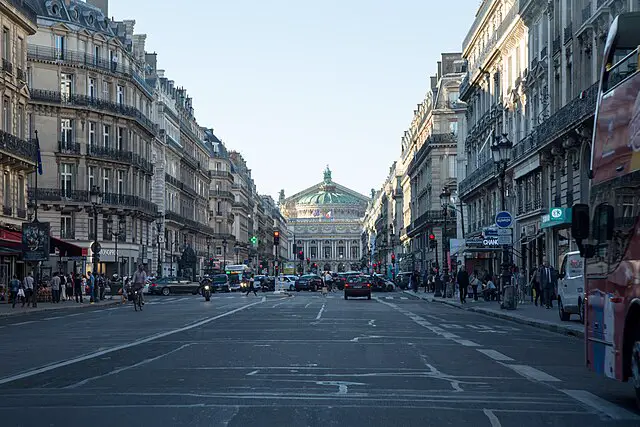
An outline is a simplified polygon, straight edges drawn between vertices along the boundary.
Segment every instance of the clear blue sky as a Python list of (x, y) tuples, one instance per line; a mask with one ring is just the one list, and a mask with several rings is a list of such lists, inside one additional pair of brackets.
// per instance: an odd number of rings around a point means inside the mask
[(423, 98), (441, 52), (460, 51), (462, 42), (477, 10), (480, 0), (325, 0), (321, 1), (287, 0), (186, 0), (179, 2), (159, 2), (155, 0), (111, 0), (109, 14), (117, 20), (136, 19), (135, 33), (147, 33), (147, 51), (158, 52), (158, 67), (166, 70), (166, 76), (185, 86), (193, 98), (197, 121), (203, 126), (212, 127), (229, 148), (240, 151), (248, 162), (259, 192), (276, 197), (282, 187), (288, 196), (322, 180), (322, 170), (329, 164), (336, 182), (365, 194), (372, 188), (379, 188), (388, 174), (389, 166), (400, 154), (400, 137), (409, 125), (414, 108)]

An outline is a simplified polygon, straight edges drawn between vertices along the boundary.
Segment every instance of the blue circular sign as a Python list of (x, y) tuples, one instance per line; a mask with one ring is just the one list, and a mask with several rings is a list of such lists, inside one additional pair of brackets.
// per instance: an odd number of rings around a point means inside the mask
[(495, 221), (496, 225), (501, 228), (507, 228), (511, 226), (513, 222), (513, 220), (511, 214), (507, 211), (501, 211), (496, 214)]

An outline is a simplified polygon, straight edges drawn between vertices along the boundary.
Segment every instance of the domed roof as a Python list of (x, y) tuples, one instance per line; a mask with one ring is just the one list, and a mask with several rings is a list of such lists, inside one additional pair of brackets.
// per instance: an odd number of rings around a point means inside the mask
[(361, 202), (355, 197), (349, 194), (338, 192), (335, 185), (331, 179), (331, 172), (327, 166), (326, 170), (324, 172), (324, 179), (322, 184), (318, 187), (318, 191), (314, 193), (304, 195), (297, 200), (296, 203), (302, 205), (336, 205), (357, 204)]

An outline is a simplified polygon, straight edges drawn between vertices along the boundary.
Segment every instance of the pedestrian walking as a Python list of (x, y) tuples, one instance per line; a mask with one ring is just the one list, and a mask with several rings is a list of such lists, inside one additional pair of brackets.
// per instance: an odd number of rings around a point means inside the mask
[(64, 273), (60, 273), (59, 275), (60, 281), (60, 298), (62, 301), (66, 301), (66, 277)]
[(76, 273), (76, 275), (74, 281), (74, 290), (73, 292), (75, 296), (75, 299), (76, 303), (83, 303), (83, 279), (79, 273)]
[(248, 282), (248, 287), (245, 296), (248, 296), (249, 294), (249, 293), (253, 292), (255, 296), (258, 296), (254, 286), (254, 274), (251, 274), (251, 275)]
[(473, 301), (477, 302), (478, 300), (478, 287), (481, 286), (481, 283), (477, 276), (477, 273), (474, 272), (471, 277), (470, 282), (473, 294)]
[(464, 304), (466, 302), (467, 290), (470, 283), (469, 280), (469, 276), (466, 270), (461, 266), (456, 277), (458, 285), (460, 296), (460, 302)]
[(544, 257), (543, 264), (540, 268), (539, 273), (539, 280), (544, 302), (544, 304), (547, 309), (551, 309), (553, 306), (553, 296), (555, 285), (557, 282), (557, 276), (554, 271), (553, 267), (550, 266), (546, 257)]
[[(24, 278), (23, 282), (25, 293), (25, 299), (27, 303), (27, 307), (28, 307), (33, 304), (32, 298), (34, 293), (34, 279), (31, 272), (29, 272), (27, 276)], [(24, 299), (23, 302), (22, 306), (24, 307), (25, 303)]]
[(10, 297), (12, 302), (12, 308), (15, 308), (16, 301), (18, 297), (18, 294), (20, 290), (20, 286), (21, 284), (16, 275), (14, 274), (9, 284), (10, 293)]
[(51, 279), (50, 284), (51, 285), (52, 303), (59, 303), (60, 299), (60, 285), (61, 283), (60, 278), (58, 273), (54, 273)]

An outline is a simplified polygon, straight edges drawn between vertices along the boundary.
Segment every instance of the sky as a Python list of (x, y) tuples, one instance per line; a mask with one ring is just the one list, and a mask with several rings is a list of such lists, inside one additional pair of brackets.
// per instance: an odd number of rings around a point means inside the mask
[(423, 99), (442, 52), (458, 52), (479, 5), (480, 0), (325, 0), (321, 1), (287, 0), (186, 0), (167, 3), (154, 0), (109, 0), (109, 15), (117, 20), (135, 19), (135, 33), (147, 34), (146, 51), (158, 53), (158, 68), (192, 96), (196, 118), (201, 126), (210, 127), (228, 148), (241, 152), (247, 162), (259, 193), (276, 197), (282, 188), (288, 197), (323, 180), (323, 169), (329, 164), (335, 182), (366, 195), (374, 188), (379, 189), (388, 175), (390, 166), (399, 157), (401, 136), (410, 124), (414, 109)]

